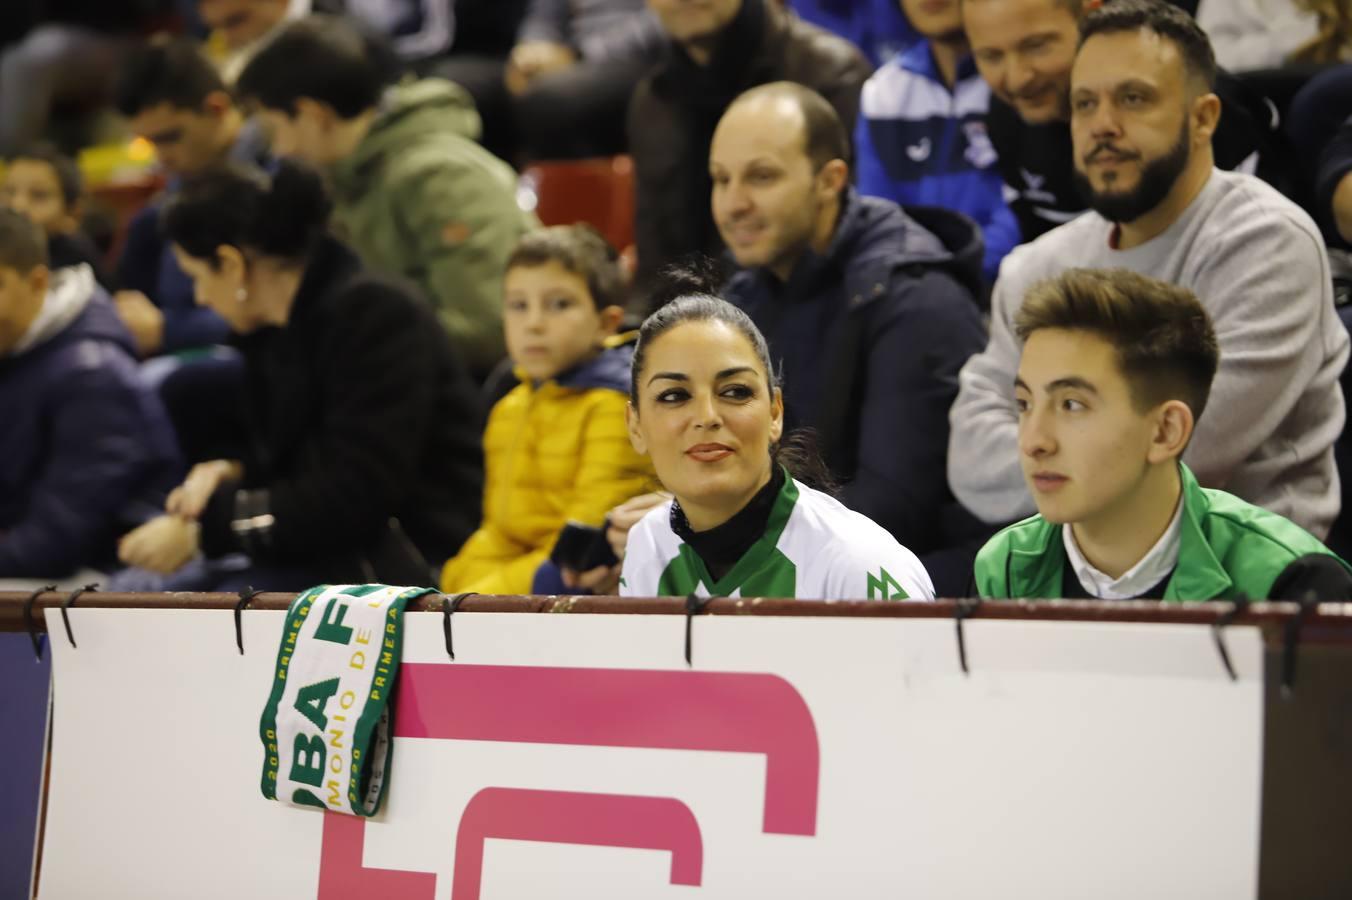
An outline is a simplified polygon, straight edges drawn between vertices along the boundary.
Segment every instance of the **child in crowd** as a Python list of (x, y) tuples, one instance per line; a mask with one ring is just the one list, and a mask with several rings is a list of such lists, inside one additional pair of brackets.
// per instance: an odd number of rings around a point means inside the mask
[(5, 161), (3, 178), (0, 182), (0, 204), (26, 216), (43, 230), (47, 238), (49, 264), (54, 270), (81, 264), (89, 265), (101, 284), (107, 284), (97, 248), (81, 230), (83, 187), (80, 171), (75, 161), (49, 145), (38, 144), (15, 154)]
[(58, 579), (80, 569), (106, 570), (115, 563), (115, 540), (126, 530), (154, 516), (181, 472), (175, 440), (160, 401), (139, 380), (130, 337), (87, 267), (49, 270), (42, 230), (14, 210), (0, 209), (0, 412), (0, 579)]
[(782, 394), (765, 339), (745, 312), (710, 293), (700, 277), (669, 271), (664, 291), (674, 296), (643, 323), (635, 352), (627, 417), (632, 444), (651, 457), (661, 482), (674, 497), (652, 508), (629, 532), (619, 586), (622, 596), (726, 596), (816, 599), (933, 600), (933, 583), (920, 561), (879, 525), (798, 479), (813, 470), (819, 481), (825, 468), (808, 449), (781, 445), (784, 413)]
[(590, 227), (575, 225), (548, 228), (524, 236), (510, 257), (504, 282), (504, 325), (507, 348), (521, 383), (493, 407), (484, 436), (486, 479), (483, 523), (441, 573), (442, 590), (505, 594), (546, 593), (563, 590), (558, 569), (546, 562), (561, 530), (568, 521), (598, 527), (611, 507), (650, 488), (653, 470), (628, 444), (624, 416), (633, 348), (616, 334), (622, 318), (623, 280), (614, 250)]
[(1347, 564), (1293, 522), (1220, 491), (1201, 488), (1181, 458), (1205, 407), (1219, 357), (1217, 340), (1206, 310), (1189, 290), (1120, 269), (1074, 269), (1032, 288), (1015, 319), (1016, 334), (1025, 344), (1013, 390), (1019, 413), (1020, 463), (1040, 513), (1000, 532), (979, 553), (975, 568), (976, 587), (981, 597), (1029, 599), (1078, 598), (1201, 601), (1215, 599), (1346, 599), (1352, 596), (1352, 575)]

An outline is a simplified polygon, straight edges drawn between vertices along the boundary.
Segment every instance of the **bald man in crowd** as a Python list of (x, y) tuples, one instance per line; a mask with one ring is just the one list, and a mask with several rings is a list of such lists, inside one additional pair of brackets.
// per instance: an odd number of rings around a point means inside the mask
[(891, 200), (860, 196), (850, 185), (848, 136), (840, 117), (822, 96), (799, 84), (779, 82), (748, 90), (729, 107), (715, 130), (709, 155), (713, 219), (738, 268), (723, 295), (747, 311), (768, 339), (773, 363), (783, 374), (787, 428), (812, 427), (832, 473), (845, 484), (839, 497), (846, 505), (874, 519), (922, 557), (941, 595), (959, 595), (965, 590), (984, 527), (957, 505), (944, 478), (949, 406), (955, 397), (957, 371), (985, 342), (974, 294), (980, 290), (981, 238), (972, 222), (936, 208), (910, 215)]

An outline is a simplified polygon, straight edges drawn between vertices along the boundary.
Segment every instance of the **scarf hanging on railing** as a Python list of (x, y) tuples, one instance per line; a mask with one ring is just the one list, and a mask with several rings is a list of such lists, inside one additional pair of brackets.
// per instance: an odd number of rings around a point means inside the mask
[(272, 687), (259, 729), (265, 751), (261, 790), (266, 798), (361, 816), (376, 814), (386, 787), (390, 767), (391, 697), (401, 656), (402, 614), (407, 603), (433, 590), (425, 588), (372, 585), (317, 586), (299, 595), (288, 609)]

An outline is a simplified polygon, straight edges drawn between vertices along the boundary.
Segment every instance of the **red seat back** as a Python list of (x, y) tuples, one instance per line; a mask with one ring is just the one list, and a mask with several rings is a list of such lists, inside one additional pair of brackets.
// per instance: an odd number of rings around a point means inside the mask
[(528, 205), (533, 194), (535, 212), (544, 225), (557, 225), (584, 222), (593, 226), (620, 252), (633, 244), (634, 207), (633, 162), (628, 155), (573, 161), (548, 161), (532, 163), (521, 175), (522, 197)]

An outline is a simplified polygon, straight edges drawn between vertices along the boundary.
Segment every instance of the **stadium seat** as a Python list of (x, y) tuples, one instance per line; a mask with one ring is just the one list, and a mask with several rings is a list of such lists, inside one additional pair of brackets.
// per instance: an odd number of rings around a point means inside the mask
[(519, 184), (519, 199), (523, 207), (534, 211), (544, 225), (555, 225), (584, 222), (593, 226), (620, 252), (633, 244), (634, 195), (632, 159), (626, 155), (619, 156), (573, 161), (542, 161), (531, 164), (522, 173)]

